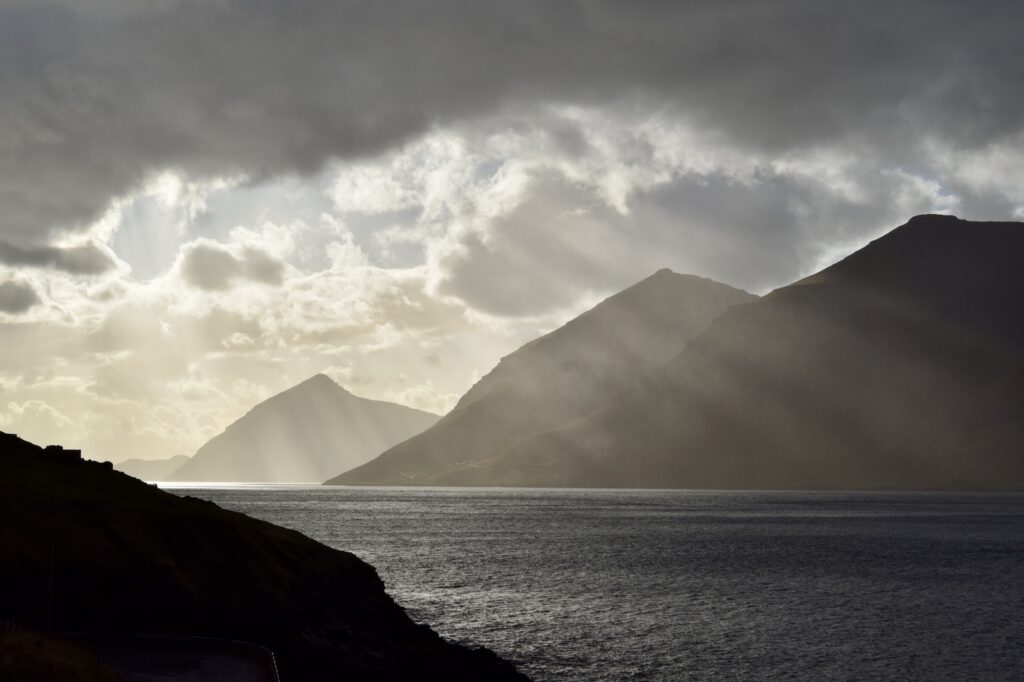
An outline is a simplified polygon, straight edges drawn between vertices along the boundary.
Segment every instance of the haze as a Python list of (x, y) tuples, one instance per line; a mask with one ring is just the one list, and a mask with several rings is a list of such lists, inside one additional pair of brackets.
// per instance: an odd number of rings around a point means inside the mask
[(662, 267), (709, 278), (758, 294), (816, 271), (918, 213), (953, 213), (975, 220), (1019, 220), (1024, 214), (1024, 142), (1020, 3), (907, 2), (903, 3), (733, 3), (493, 2), (446, 2), (59, 1), (31, 0), (0, 6), (0, 422), (0, 428), (36, 441), (68, 443), (111, 461), (190, 454), (257, 403), (321, 371), (359, 396), (442, 414), (503, 356)]

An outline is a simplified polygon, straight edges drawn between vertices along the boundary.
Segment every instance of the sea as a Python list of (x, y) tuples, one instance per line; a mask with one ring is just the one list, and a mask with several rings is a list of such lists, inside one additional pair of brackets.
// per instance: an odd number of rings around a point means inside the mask
[(301, 532), (332, 547), (352, 552), (375, 566), (392, 597), (416, 619), (456, 642), (489, 647), (537, 681), (716, 680), (1024, 681), (1024, 495), (921, 493), (832, 493), (593, 490), (368, 488), (280, 486), (224, 486), (177, 490)]

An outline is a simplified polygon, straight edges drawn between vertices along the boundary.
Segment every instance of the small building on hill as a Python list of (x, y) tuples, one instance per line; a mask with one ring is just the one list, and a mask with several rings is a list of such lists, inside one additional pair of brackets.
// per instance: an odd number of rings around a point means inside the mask
[(66, 449), (58, 445), (47, 445), (42, 452), (43, 456), (52, 461), (60, 463), (75, 463), (81, 461), (83, 452), (79, 449)]

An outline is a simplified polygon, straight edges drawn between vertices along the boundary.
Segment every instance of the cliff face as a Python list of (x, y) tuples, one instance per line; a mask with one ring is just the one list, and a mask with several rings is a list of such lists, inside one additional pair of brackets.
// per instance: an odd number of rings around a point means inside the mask
[(556, 485), (670, 487), (757, 488), (1023, 489), (1024, 481), (1024, 355), (1024, 225), (1016, 223), (971, 223), (947, 216), (919, 216), (833, 266), (720, 317), (663, 368), (661, 373), (625, 398), (590, 417), (519, 443), (503, 458), (510, 469), (550, 472), (544, 480)]
[(295, 482), (318, 483), (330, 476), (364, 463), (393, 445), (428, 428), (439, 419), (435, 415), (395, 404), (356, 397), (324, 375), (316, 376), (261, 403), (199, 449), (195, 455), (164, 479), (172, 481)]
[(171, 495), (98, 463), (47, 457), (8, 438), (0, 442), (0, 618), (59, 631), (195, 635), (239, 639), (267, 646), (274, 651), (284, 680), (389, 679), (524, 679), (509, 665), (485, 650), (471, 650), (445, 642), (425, 626), (416, 624), (390, 599), (374, 569), (351, 554), (330, 549), (295, 532), (224, 510), (209, 502)]
[(489, 477), (489, 464), (520, 440), (586, 415), (604, 406), (684, 347), (685, 343), (730, 306), (754, 299), (750, 294), (706, 279), (663, 270), (607, 300), (563, 326), (510, 354), (464, 395), (454, 410), (426, 431), (394, 447), (368, 463), (327, 482), (335, 484), (447, 484), (464, 482), (485, 485), (503, 483)]

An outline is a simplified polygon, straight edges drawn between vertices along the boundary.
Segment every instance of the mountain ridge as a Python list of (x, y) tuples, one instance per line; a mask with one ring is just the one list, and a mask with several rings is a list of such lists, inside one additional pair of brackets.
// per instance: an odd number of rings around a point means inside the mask
[[(1012, 416), (1024, 407), (1024, 362), (1017, 351), (1024, 342), (1024, 292), (1019, 273), (1024, 272), (1024, 226), (1019, 223), (975, 223), (948, 216), (918, 216), (835, 264), (748, 305), (731, 308), (666, 364), (659, 376), (628, 397), (584, 419), (518, 443), (503, 457), (504, 485), (570, 485), (581, 478), (598, 487), (653, 487), (830, 489), (1024, 489), (1024, 430)], [(634, 465), (624, 469), (616, 459), (630, 451)], [(465, 484), (471, 481), (443, 477), (438, 484)]]
[[(212, 502), (162, 491), (103, 464), (82, 459), (80, 451), (39, 447), (9, 434), (0, 433), (0, 498), (5, 502), (0, 529), (0, 621), (46, 631), (104, 635), (141, 633), (193, 638), (206, 637), (255, 643), (273, 650), (282, 679), (313, 682), (341, 679), (374, 680), (442, 679), (473, 681), (482, 679), (525, 680), (513, 667), (488, 650), (465, 647), (445, 641), (425, 625), (415, 623), (390, 597), (375, 569), (351, 553), (333, 549), (294, 531), (221, 508)], [(159, 661), (152, 662), (159, 678)]]
[(298, 482), (318, 483), (331, 474), (363, 463), (388, 447), (432, 425), (439, 416), (402, 405), (358, 397), (323, 374), (317, 374), (257, 404), (201, 447), (192, 458), (164, 480), (175, 481)]
[(752, 295), (712, 280), (662, 269), (632, 286), (609, 297), (557, 329), (531, 341), (505, 357), (461, 398), (455, 408), (429, 429), (393, 447), (370, 462), (327, 481), (332, 484), (429, 484), (445, 470), (494, 458), (525, 437), (583, 416), (606, 403), (685, 345), (686, 341), (727, 307), (755, 299)]

